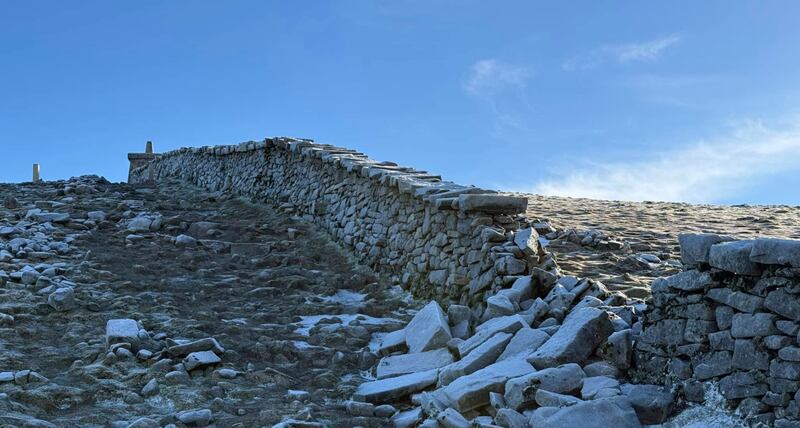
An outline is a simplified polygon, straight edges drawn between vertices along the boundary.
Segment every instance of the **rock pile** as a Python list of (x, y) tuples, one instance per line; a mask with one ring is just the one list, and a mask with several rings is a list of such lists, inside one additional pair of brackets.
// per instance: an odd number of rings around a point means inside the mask
[(518, 278), (510, 288), (499, 290), (492, 296), (507, 302), (508, 311), (491, 310), (491, 302), (483, 312), (453, 304), (445, 311), (434, 301), (422, 308), (405, 328), (386, 336), (378, 350), (383, 355), (375, 369), (376, 380), (362, 384), (352, 397), (358, 409), (378, 409), (371, 406), (390, 404), (399, 410), (390, 418), (395, 427), (442, 427), (497, 426), (509, 428), (586, 426), (589, 421), (605, 426), (633, 427), (664, 422), (673, 406), (673, 396), (667, 389), (654, 385), (632, 385), (627, 382), (634, 343), (640, 329), (644, 302), (609, 292), (600, 282), (564, 276), (549, 282), (532, 275)]
[(642, 378), (654, 380), (666, 379), (666, 384), (679, 390), (681, 398), (689, 402), (703, 402), (707, 388), (714, 383), (730, 406), (751, 423), (780, 427), (800, 427), (800, 318), (800, 241), (777, 239), (734, 240), (728, 237), (711, 234), (679, 235), (684, 271), (674, 276), (658, 279), (652, 283), (652, 307), (646, 316), (643, 330), (636, 345), (637, 369)]

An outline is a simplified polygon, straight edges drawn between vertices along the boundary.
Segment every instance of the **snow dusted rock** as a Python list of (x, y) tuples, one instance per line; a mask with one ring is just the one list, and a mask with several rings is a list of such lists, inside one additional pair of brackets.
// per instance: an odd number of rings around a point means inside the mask
[(412, 393), (420, 391), (437, 382), (438, 374), (438, 369), (430, 370), (364, 383), (359, 386), (353, 396), (353, 400), (374, 403), (382, 403), (401, 398)]
[(394, 428), (411, 428), (416, 426), (421, 421), (423, 416), (421, 408), (417, 407), (412, 409), (398, 412), (393, 415), (390, 420)]
[(175, 244), (180, 247), (193, 247), (197, 245), (197, 240), (189, 235), (181, 234), (182, 235), (178, 235), (175, 239)]
[(532, 372), (508, 381), (505, 386), (505, 399), (508, 407), (517, 410), (521, 410), (534, 403), (536, 391), (541, 389), (560, 394), (569, 394), (573, 393), (581, 388), (585, 375), (579, 364), (570, 363), (557, 367)]
[(511, 339), (512, 335), (508, 333), (498, 332), (459, 361), (444, 368), (439, 375), (439, 385), (446, 385), (459, 377), (470, 374), (495, 362), (499, 356), (504, 350)]
[(754, 240), (742, 240), (719, 243), (712, 246), (709, 252), (709, 263), (712, 267), (742, 275), (761, 275), (761, 267), (750, 260), (750, 255), (754, 246)]
[(734, 238), (726, 236), (706, 233), (698, 234), (679, 234), (678, 239), (680, 246), (681, 261), (684, 265), (691, 266), (695, 266), (700, 263), (708, 263), (709, 259), (709, 253), (711, 246), (721, 242), (731, 241)]
[(377, 365), (377, 375), (378, 379), (388, 378), (406, 374), (420, 372), (443, 367), (449, 364), (453, 363), (453, 357), (447, 348), (440, 348), (435, 350), (412, 354), (407, 354), (383, 357)]
[(584, 400), (590, 400), (594, 399), (612, 397), (620, 394), (620, 385), (619, 381), (613, 378), (605, 376), (585, 377), (581, 389), (581, 398)]
[(527, 358), (531, 353), (535, 351), (551, 337), (542, 330), (529, 328), (525, 327), (518, 330), (506, 347), (502, 354), (498, 358), (498, 362), (506, 359)]
[(133, 348), (137, 348), (139, 343), (139, 328), (137, 322), (131, 319), (113, 319), (107, 321), (106, 330), (106, 346), (107, 348), (116, 343), (129, 343)]
[(542, 407), (536, 410), (529, 421), (533, 427), (564, 428), (589, 427), (589, 426), (602, 427), (629, 428), (637, 428), (641, 426), (636, 414), (630, 403), (624, 398), (617, 397), (579, 402), (571, 406), (562, 408)]
[(520, 329), (525, 327), (529, 327), (526, 321), (519, 315), (511, 315), (509, 316), (499, 317), (491, 319), (476, 327), (474, 335), (457, 346), (459, 354), (462, 359), (473, 350), (498, 332), (509, 333), (514, 333)]
[(749, 257), (751, 261), (764, 264), (787, 265), (794, 267), (800, 267), (800, 240), (759, 238), (754, 241)]
[(143, 216), (139, 216), (134, 218), (129, 221), (127, 228), (128, 231), (137, 233), (140, 232), (149, 232), (151, 224), (152, 224), (152, 220), (148, 218)]
[(498, 410), (495, 416), (495, 420), (496, 424), (502, 427), (513, 428), (528, 428), (528, 418), (521, 414), (511, 409), (503, 408)]
[(533, 255), (537, 254), (539, 247), (539, 234), (532, 228), (528, 228), (526, 229), (518, 230), (514, 236), (514, 243), (527, 255)]
[(436, 419), (444, 428), (469, 428), (470, 424), (468, 420), (462, 415), (451, 407), (440, 412)]
[(446, 346), (448, 341), (452, 338), (446, 316), (437, 302), (432, 301), (417, 313), (405, 328), (405, 341), (409, 349), (409, 353), (415, 353), (422, 352)]
[(582, 308), (569, 314), (557, 332), (535, 352), (528, 359), (534, 366), (541, 369), (555, 366), (566, 363), (582, 363), (593, 353), (595, 349), (609, 337), (613, 331), (613, 326), (606, 312), (595, 308)]
[(405, 329), (400, 329), (386, 334), (381, 341), (378, 351), (379, 351), (380, 355), (387, 355), (402, 350), (406, 348), (405, 335), (406, 337)]
[(533, 367), (523, 360), (509, 360), (496, 363), (466, 376), (461, 377), (453, 381), (443, 389), (443, 394), (447, 399), (452, 407), (462, 413), (478, 407), (484, 406), (489, 403), (489, 392), (497, 392), (502, 393), (508, 380), (534, 371)]
[(60, 287), (48, 296), (48, 304), (57, 311), (67, 311), (73, 309), (77, 306), (75, 299), (75, 293), (72, 287)]
[(191, 352), (183, 361), (184, 366), (187, 371), (190, 371), (197, 368), (200, 368), (211, 365), (219, 364), (221, 360), (214, 352), (210, 351)]

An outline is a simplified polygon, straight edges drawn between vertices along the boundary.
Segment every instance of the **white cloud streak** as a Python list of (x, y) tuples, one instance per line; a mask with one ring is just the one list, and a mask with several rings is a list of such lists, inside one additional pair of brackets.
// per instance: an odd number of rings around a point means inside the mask
[(608, 61), (615, 61), (621, 64), (626, 64), (634, 62), (650, 62), (659, 59), (664, 51), (671, 46), (679, 42), (681, 38), (677, 33), (649, 41), (614, 45), (605, 45), (593, 50), (586, 55), (576, 57), (569, 59), (562, 64), (563, 68), (568, 71), (574, 71), (593, 68), (599, 66)]
[(528, 80), (533, 76), (533, 73), (528, 67), (502, 62), (496, 59), (487, 59), (478, 61), (471, 66), (469, 74), (463, 84), (464, 90), (471, 95), (480, 96), (492, 96), (503, 90), (510, 89), (519, 89), (524, 88)]
[(541, 194), (613, 200), (640, 201), (644, 200), (693, 202), (698, 203), (711, 202), (733, 196), (757, 179), (800, 170), (800, 120), (795, 120), (791, 125), (781, 129), (771, 129), (758, 122), (749, 122), (739, 127), (730, 136), (712, 141), (702, 141), (686, 147), (677, 148), (654, 155), (651, 159), (633, 163), (617, 162), (595, 165), (583, 170), (569, 172), (564, 178), (537, 183), (533, 192)]

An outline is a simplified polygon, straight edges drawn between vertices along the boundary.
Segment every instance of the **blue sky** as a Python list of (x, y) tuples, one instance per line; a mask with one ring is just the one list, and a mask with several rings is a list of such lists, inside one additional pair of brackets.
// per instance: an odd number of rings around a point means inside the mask
[(523, 1), (344, 1), (300, 2), (234, 1), (45, 2), (0, 2), (0, 182), (29, 180), (31, 163), (39, 162), (45, 180), (95, 172), (117, 182), (127, 177), (126, 152), (143, 150), (145, 140), (153, 140), (158, 152), (184, 146), (227, 144), (278, 135), (298, 136), (362, 150), (370, 156), (436, 172), (453, 181), (491, 188), (616, 199), (735, 203), (800, 203), (800, 35), (798, 2), (615, 2), (598, 1), (564, 4)]

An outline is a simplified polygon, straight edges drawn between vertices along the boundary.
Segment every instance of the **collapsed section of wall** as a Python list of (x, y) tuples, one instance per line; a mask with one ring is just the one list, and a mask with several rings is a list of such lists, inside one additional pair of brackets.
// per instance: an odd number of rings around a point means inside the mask
[(355, 151), (293, 138), (274, 138), (231, 146), (186, 148), (155, 155), (150, 161), (131, 163), (129, 182), (138, 183), (170, 177), (180, 177), (203, 187), (271, 200), (321, 226), (341, 243), (350, 248), (360, 261), (378, 271), (392, 276), (419, 298), (434, 298), (444, 302), (459, 302), (483, 310), (487, 293), (508, 287), (519, 277), (538, 272), (543, 276), (555, 278), (558, 272), (555, 263), (539, 244), (537, 231), (523, 215), (528, 199), (443, 181), (440, 177), (389, 162), (377, 162)]
[(704, 384), (712, 381), (717, 383), (721, 395), (752, 423), (780, 426), (800, 426), (800, 345), (800, 241), (775, 239), (737, 240), (713, 234), (693, 234), (679, 236), (684, 271), (671, 277), (657, 279), (652, 285), (652, 304), (636, 347), (637, 364), (643, 375), (656, 379), (667, 379), (667, 383), (679, 387), (688, 402), (704, 402)]

